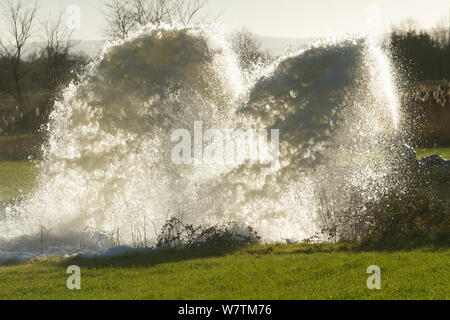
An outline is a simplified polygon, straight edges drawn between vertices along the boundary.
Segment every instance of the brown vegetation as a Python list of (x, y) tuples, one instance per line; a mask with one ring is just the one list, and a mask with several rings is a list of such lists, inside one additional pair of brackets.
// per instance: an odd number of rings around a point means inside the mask
[(450, 83), (445, 81), (437, 82), (432, 82), (428, 81), (419, 83), (403, 97), (402, 103), (403, 107), (405, 129), (409, 132), (415, 145), (424, 147), (436, 145), (450, 145)]

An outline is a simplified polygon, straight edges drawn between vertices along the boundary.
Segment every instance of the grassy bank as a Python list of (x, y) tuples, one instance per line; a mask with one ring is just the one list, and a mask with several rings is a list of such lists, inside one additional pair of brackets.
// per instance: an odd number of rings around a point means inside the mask
[[(395, 252), (358, 252), (342, 250), (331, 245), (330, 246), (299, 245), (269, 245), (252, 247), (231, 252), (223, 250), (201, 249), (182, 251), (172, 251), (156, 254), (133, 254), (123, 257), (87, 259), (58, 259), (36, 260), (0, 267), (0, 299), (450, 299), (449, 283), (450, 277), (448, 261), (450, 249), (423, 249)], [(71, 291), (66, 288), (66, 270), (69, 265), (78, 265), (81, 269), (81, 290)], [(368, 290), (366, 283), (368, 277), (367, 268), (374, 264), (381, 268), (381, 290)]]
[(18, 136), (0, 136), (0, 161), (13, 161), (26, 160), (31, 156), (35, 158), (39, 156), (40, 152), (40, 146), (42, 143), (43, 137), (39, 135), (20, 135)]
[(36, 177), (38, 170), (32, 162), (28, 161), (8, 162), (4, 161), (0, 161), (0, 201), (7, 201), (12, 199), (22, 194), (26, 194), (31, 191), (35, 184)]
[(450, 146), (446, 147), (432, 148), (419, 148), (416, 150), (419, 159), (428, 156), (435, 155), (439, 155), (446, 159), (450, 159)]
[[(450, 299), (450, 269), (449, 264), (450, 248), (434, 249), (430, 248), (404, 251), (375, 251), (363, 252), (346, 245), (299, 245), (275, 245), (257, 246), (233, 251), (216, 249), (202, 249), (164, 252), (157, 254), (132, 254), (124, 257), (87, 259), (75, 258), (58, 258), (28, 261), (24, 263), (11, 263), (0, 266), (0, 299), (288, 299)], [(18, 190), (32, 191), (38, 169), (29, 161), (0, 162), (0, 201), (9, 200), (21, 194)], [(82, 288), (79, 292), (66, 289), (66, 270), (69, 265), (81, 266), (82, 278)], [(366, 288), (367, 268), (372, 265), (380, 266), (382, 273), (382, 289), (373, 291)], [(438, 154), (446, 155), (450, 148), (419, 150), (419, 155)]]

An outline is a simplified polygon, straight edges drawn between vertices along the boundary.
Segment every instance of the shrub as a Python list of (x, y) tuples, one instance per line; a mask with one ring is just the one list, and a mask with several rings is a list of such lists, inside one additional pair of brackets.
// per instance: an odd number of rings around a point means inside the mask
[(435, 198), (433, 194), (429, 192), (416, 190), (405, 194), (394, 191), (387, 194), (378, 201), (367, 204), (365, 214), (368, 226), (366, 235), (362, 239), (363, 243), (369, 244), (373, 244), (401, 246), (406, 245), (411, 246), (429, 243), (433, 243), (448, 244), (450, 239), (450, 204)]
[(251, 227), (243, 227), (235, 222), (208, 227), (204, 226), (200, 226), (196, 227), (190, 224), (185, 224), (180, 220), (176, 218), (172, 218), (164, 225), (158, 238), (157, 248), (161, 249), (178, 248), (213, 247), (240, 247), (258, 243), (260, 238), (255, 230)]
[(439, 200), (429, 188), (426, 184), (421, 187), (410, 187), (403, 190), (399, 189), (390, 191), (378, 196), (375, 200), (368, 201), (355, 190), (346, 195), (346, 201), (339, 202), (335, 199), (327, 200), (330, 196), (320, 195), (321, 204), (319, 215), (322, 225), (321, 232), (326, 241), (335, 243), (344, 242), (358, 242), (364, 245), (391, 247), (401, 246), (400, 247), (430, 244), (450, 245), (450, 202), (446, 200)]

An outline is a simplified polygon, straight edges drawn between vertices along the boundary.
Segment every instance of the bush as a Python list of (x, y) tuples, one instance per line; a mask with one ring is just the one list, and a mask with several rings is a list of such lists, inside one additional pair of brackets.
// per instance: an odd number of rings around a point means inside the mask
[(450, 245), (450, 201), (437, 199), (431, 189), (425, 186), (410, 187), (403, 190), (393, 190), (378, 196), (375, 200), (367, 201), (355, 189), (344, 203), (335, 203), (336, 201), (324, 201), (325, 195), (320, 196), (321, 206), (319, 213), (322, 223), (322, 234), (328, 242), (338, 243), (345, 242), (356, 242), (361, 244), (365, 247), (411, 247), (431, 244)]
[(413, 144), (424, 147), (438, 145), (446, 145), (450, 144), (450, 82), (444, 80), (437, 82), (431, 82), (431, 81), (420, 83), (410, 87), (405, 95), (403, 95), (401, 104), (403, 117), (402, 124), (404, 130), (408, 133)]
[(437, 199), (428, 191), (417, 191), (404, 194), (394, 191), (385, 195), (378, 201), (367, 204), (365, 214), (368, 226), (366, 235), (362, 239), (362, 243), (371, 244), (401, 246), (406, 245), (410, 246), (433, 243), (444, 244), (448, 245), (450, 241), (450, 207), (449, 203)]
[(244, 228), (235, 222), (222, 225), (217, 225), (209, 227), (201, 226), (196, 227), (192, 225), (182, 223), (178, 218), (172, 218), (164, 225), (158, 238), (157, 248), (162, 249), (166, 249), (175, 248), (179, 249), (184, 248), (209, 247), (240, 247), (249, 245), (259, 243), (260, 239), (256, 231), (250, 227)]

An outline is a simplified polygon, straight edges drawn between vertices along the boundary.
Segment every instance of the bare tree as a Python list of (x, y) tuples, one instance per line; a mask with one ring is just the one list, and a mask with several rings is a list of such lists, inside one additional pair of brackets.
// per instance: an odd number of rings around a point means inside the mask
[(45, 59), (45, 63), (47, 75), (47, 81), (46, 85), (50, 95), (50, 97), (55, 97), (55, 91), (62, 82), (64, 77), (67, 73), (66, 64), (69, 57), (70, 51), (76, 44), (72, 39), (73, 31), (68, 29), (63, 22), (63, 12), (60, 12), (56, 19), (50, 19), (42, 23), (46, 43), (41, 55)]
[(170, 11), (170, 0), (132, 0), (132, 15), (135, 21), (138, 26), (144, 26), (150, 23), (155, 24), (159, 24), (163, 22), (171, 22)]
[[(195, 20), (198, 16), (201, 10), (208, 4), (208, 0), (175, 0), (175, 7), (173, 11), (174, 18), (171, 20), (175, 20), (180, 23), (184, 26), (187, 26), (195, 22)], [(199, 18), (203, 20), (205, 19)]]
[(115, 39), (123, 39), (127, 38), (130, 33), (134, 30), (136, 26), (136, 22), (134, 17), (130, 9), (131, 4), (131, 0), (110, 0), (106, 5), (106, 18), (107, 26), (104, 33), (108, 38)]
[(126, 39), (129, 35), (140, 27), (150, 24), (158, 25), (164, 22), (169, 23), (179, 23), (186, 26), (204, 19), (199, 17), (201, 10), (205, 8), (209, 0), (110, 0), (106, 5), (106, 17), (107, 25), (105, 31), (105, 35), (111, 39)]
[(432, 34), (433, 38), (442, 48), (447, 46), (449, 43), (450, 38), (448, 22), (447, 22), (446, 18), (442, 18), (442, 19), (438, 21), (434, 28), (432, 30)]
[(264, 63), (270, 61), (271, 57), (269, 53), (265, 52), (261, 49), (261, 43), (255, 38), (251, 32), (244, 28), (239, 31), (233, 34), (231, 41), (233, 48), (237, 55), (238, 56), (240, 65), (243, 70), (250, 70), (260, 63)]
[(414, 18), (410, 17), (401, 22), (399, 26), (392, 26), (392, 29), (395, 33), (404, 35), (416, 33), (418, 29), (418, 23)]
[(10, 0), (2, 5), (2, 13), (7, 25), (7, 38), (0, 41), (1, 54), (9, 60), (14, 81), (15, 90), (12, 94), (16, 101), (18, 107), (22, 112), (24, 105), (24, 101), (22, 83), (23, 78), (28, 74), (29, 68), (24, 67), (22, 62), (24, 47), (28, 40), (33, 36), (38, 9), (36, 2), (30, 6), (25, 5), (22, 0)]

